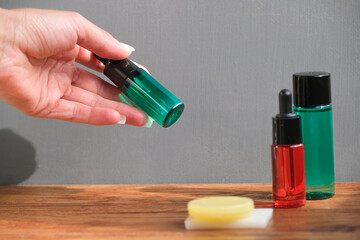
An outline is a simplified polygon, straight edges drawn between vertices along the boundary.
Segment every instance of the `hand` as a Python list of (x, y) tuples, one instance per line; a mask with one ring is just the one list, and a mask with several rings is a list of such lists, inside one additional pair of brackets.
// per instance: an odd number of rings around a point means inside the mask
[(135, 50), (128, 45), (118, 42), (110, 34), (96, 26), (77, 13), (71, 12), (48, 10), (26, 9), (8, 10), (0, 9), (0, 98), (29, 116), (44, 118), (50, 118), (95, 125), (108, 125), (117, 123), (126, 119), (126, 124), (142, 126), (146, 123), (147, 117), (145, 113), (126, 104), (115, 101), (120, 93), (119, 89), (85, 70), (74, 65), (75, 61), (92, 69), (102, 72), (104, 65), (91, 54), (92, 51), (101, 57), (118, 60), (126, 58)]

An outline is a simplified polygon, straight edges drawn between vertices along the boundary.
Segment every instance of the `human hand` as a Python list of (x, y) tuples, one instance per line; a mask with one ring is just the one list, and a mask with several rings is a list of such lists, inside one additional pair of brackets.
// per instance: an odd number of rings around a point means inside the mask
[(118, 42), (110, 34), (96, 26), (77, 13), (51, 10), (25, 9), (8, 10), (0, 9), (0, 98), (29, 116), (44, 118), (50, 118), (95, 125), (108, 125), (123, 122), (126, 116), (126, 124), (137, 126), (143, 126), (147, 121), (147, 117), (144, 112), (120, 102), (115, 101), (120, 93), (119, 89), (85, 70), (74, 65), (75, 61), (92, 69), (102, 72), (104, 65), (95, 58), (91, 51), (102, 57), (117, 60), (127, 58), (134, 50), (131, 46)]

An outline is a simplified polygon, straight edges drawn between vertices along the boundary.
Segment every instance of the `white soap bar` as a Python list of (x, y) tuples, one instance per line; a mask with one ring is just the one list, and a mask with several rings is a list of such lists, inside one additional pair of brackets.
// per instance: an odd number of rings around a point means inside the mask
[(223, 229), (246, 228), (265, 228), (272, 217), (273, 212), (273, 208), (256, 208), (245, 218), (234, 221), (228, 222), (209, 222), (198, 220), (190, 216), (188, 216), (184, 223), (187, 230), (200, 229)]

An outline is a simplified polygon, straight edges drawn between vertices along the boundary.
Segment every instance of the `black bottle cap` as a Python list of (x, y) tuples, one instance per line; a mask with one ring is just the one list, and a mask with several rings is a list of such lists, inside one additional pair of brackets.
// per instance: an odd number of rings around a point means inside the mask
[(303, 143), (302, 142), (300, 117), (293, 113), (292, 108), (292, 96), (291, 91), (287, 89), (284, 89), (279, 92), (279, 113), (273, 119), (273, 144), (278, 145), (290, 145)]
[(138, 66), (129, 59), (117, 60), (112, 60), (104, 58), (101, 57), (93, 53), (93, 55), (105, 65), (104, 74), (115, 84), (119, 87), (121, 88), (122, 85), (129, 75), (139, 68)]
[(295, 106), (304, 107), (313, 107), (318, 106), (327, 105), (331, 104), (331, 92), (330, 73), (324, 72), (302, 72), (293, 74), (293, 81), (294, 103)]

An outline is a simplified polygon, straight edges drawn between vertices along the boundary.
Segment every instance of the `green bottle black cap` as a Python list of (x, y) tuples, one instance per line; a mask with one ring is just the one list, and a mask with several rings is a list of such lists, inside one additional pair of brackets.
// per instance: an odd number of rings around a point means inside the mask
[(121, 86), (131, 73), (133, 73), (135, 70), (139, 68), (138, 66), (129, 59), (117, 60), (112, 60), (103, 58), (95, 54), (93, 54), (96, 58), (102, 62), (106, 67), (104, 70), (104, 74), (116, 85), (121, 88)]
[(294, 101), (294, 105), (298, 107), (313, 107), (327, 105), (331, 104), (331, 90), (330, 73), (324, 72), (302, 72), (293, 74), (293, 85)]
[(184, 109), (184, 105), (181, 100), (164, 87), (158, 82), (146, 71), (130, 60), (131, 59), (115, 60), (105, 59), (94, 54), (95, 57), (105, 65), (104, 73), (121, 91), (121, 95), (132, 101), (130, 105), (135, 106), (142, 110), (164, 128), (169, 127), (177, 121), (181, 115)]

